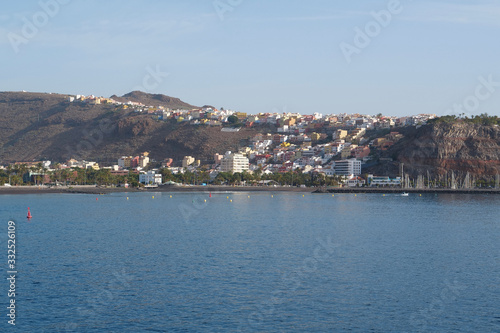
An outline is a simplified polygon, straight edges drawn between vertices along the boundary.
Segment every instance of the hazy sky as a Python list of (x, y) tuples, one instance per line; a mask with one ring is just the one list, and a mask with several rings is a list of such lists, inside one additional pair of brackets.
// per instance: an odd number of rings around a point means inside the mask
[[(280, 111), (311, 113), (358, 113), (398, 115), (425, 113), (459, 113), (461, 107), (466, 114), (486, 113), (500, 115), (500, 2), (481, 0), (460, 1), (428, 0), (341, 1), (325, 0), (209, 0), (205, 1), (55, 0), (27, 1), (3, 1), (0, 16), (0, 58), (1, 62), (0, 91), (25, 91), (89, 94), (101, 96), (121, 95), (136, 89), (173, 96), (195, 105), (209, 104), (250, 113)], [(380, 13), (377, 22), (373, 12)]]

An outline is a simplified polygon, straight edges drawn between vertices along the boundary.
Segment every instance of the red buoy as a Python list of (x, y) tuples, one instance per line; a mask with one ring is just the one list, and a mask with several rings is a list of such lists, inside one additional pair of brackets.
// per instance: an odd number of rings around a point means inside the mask
[(210, 199), (212, 197), (211, 193), (210, 191), (209, 195)]
[(32, 217), (29, 206), (28, 208), (27, 218), (29, 219), (33, 218)]

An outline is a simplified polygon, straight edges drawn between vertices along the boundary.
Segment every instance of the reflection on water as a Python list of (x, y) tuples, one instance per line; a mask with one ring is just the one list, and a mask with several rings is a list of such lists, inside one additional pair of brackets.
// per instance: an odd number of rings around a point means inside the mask
[[(52, 332), (232, 331), (305, 332), (425, 332), (429, 331), (482, 332), (498, 331), (500, 299), (499, 228), (500, 196), (438, 194), (412, 195), (353, 194), (243, 193), (185, 193), (122, 193), (95, 197), (90, 195), (45, 195), (1, 196), (0, 216), (4, 222), (15, 218), (18, 226), (18, 327), (21, 331)], [(29, 224), (25, 217), (28, 205), (34, 217)], [(0, 284), (2, 290), (9, 289), (4, 279)]]

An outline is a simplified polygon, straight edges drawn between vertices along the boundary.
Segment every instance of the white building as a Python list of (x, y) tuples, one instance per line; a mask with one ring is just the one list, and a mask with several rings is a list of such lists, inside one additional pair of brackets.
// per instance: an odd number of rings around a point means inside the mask
[(331, 148), (331, 152), (334, 154), (338, 154), (339, 153), (345, 148), (345, 144), (341, 142), (336, 143), (332, 144)]
[(130, 168), (131, 166), (132, 157), (130, 156), (122, 156), (122, 157), (118, 159), (118, 166), (122, 168)]
[(83, 165), (85, 169), (90, 169), (99, 170), (100, 168), (97, 162), (88, 162), (84, 161), (83, 163), (84, 163)]
[(368, 182), (369, 186), (401, 186), (401, 177), (391, 178), (387, 176), (375, 176), (370, 174), (369, 176), (368, 174)]
[(248, 158), (243, 155), (238, 153), (232, 154), (231, 152), (227, 152), (221, 162), (221, 171), (226, 172), (234, 172), (232, 173), (247, 171), (249, 170), (249, 162)]
[(358, 176), (356, 176), (349, 178), (347, 181), (347, 186), (352, 187), (362, 186), (366, 183), (364, 179)]
[(156, 172), (157, 171), (149, 171), (146, 173), (141, 173), (139, 176), (139, 182), (146, 185), (152, 184), (156, 184), (161, 185), (162, 183), (162, 176), (161, 174)]
[(140, 155), (139, 162), (139, 167), (144, 168), (149, 164), (150, 160), (147, 154), (146, 153), (141, 156)]
[(182, 167), (185, 168), (186, 168), (191, 165), (195, 162), (195, 158), (191, 156), (185, 156), (182, 162)]
[(351, 176), (357, 176), (361, 174), (361, 162), (360, 160), (352, 159), (349, 159), (345, 160), (335, 161), (333, 166), (336, 175)]
[(323, 174), (328, 177), (330, 177), (334, 176), (334, 170), (333, 170), (329, 168), (326, 168), (322, 169), (317, 169), (317, 172)]

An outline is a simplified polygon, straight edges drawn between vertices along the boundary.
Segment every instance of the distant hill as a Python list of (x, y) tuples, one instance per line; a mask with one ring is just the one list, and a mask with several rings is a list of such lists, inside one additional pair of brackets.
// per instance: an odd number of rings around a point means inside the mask
[(170, 97), (165, 95), (159, 94), (150, 94), (139, 91), (134, 91), (119, 97), (115, 95), (111, 96), (111, 98), (120, 102), (125, 103), (129, 101), (140, 103), (150, 106), (163, 106), (167, 108), (174, 109), (192, 109), (197, 107), (182, 101), (178, 98)]
[[(240, 142), (258, 131), (246, 128), (236, 133), (222, 133), (219, 127), (199, 127), (155, 120), (151, 115), (138, 113), (113, 105), (93, 105), (69, 101), (69, 95), (16, 92), (0, 92), (0, 164), (22, 161), (47, 160), (62, 162), (72, 158), (76, 158), (108, 163), (116, 162), (121, 155), (135, 155), (145, 151), (151, 152), (151, 157), (157, 160), (168, 158), (181, 159), (187, 154), (206, 161), (212, 160), (214, 154), (237, 149)], [(193, 106), (171, 97), (134, 92), (124, 96), (144, 104), (159, 105), (172, 108), (192, 108)]]

